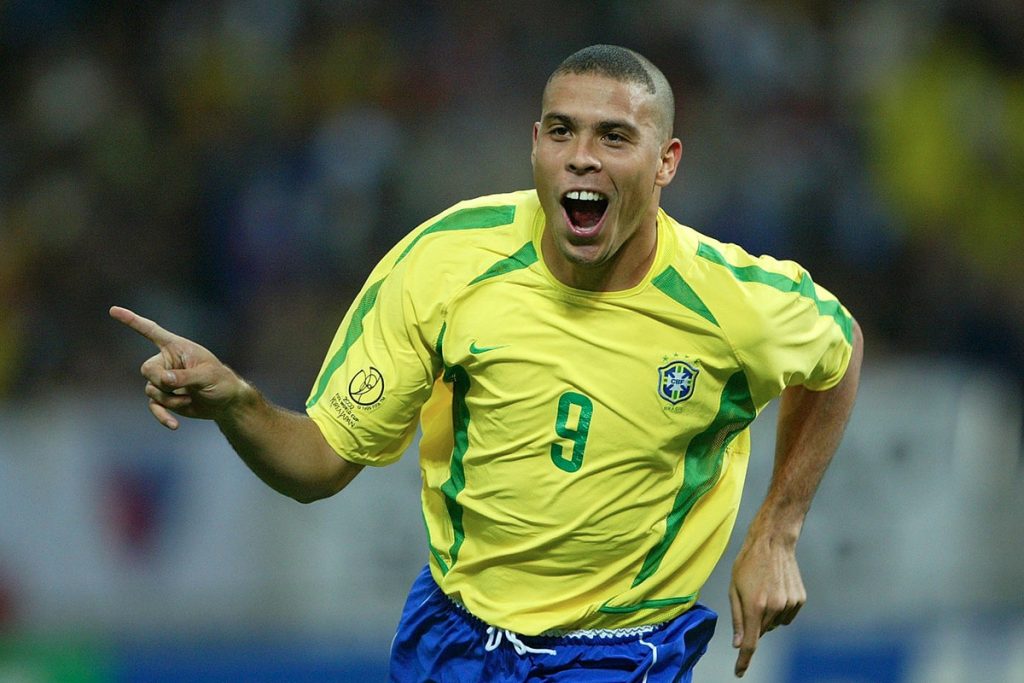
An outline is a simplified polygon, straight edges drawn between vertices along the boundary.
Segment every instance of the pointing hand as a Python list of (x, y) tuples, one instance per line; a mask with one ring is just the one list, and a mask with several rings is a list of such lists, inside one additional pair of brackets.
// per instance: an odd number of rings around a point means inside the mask
[(173, 413), (190, 418), (217, 419), (249, 388), (248, 384), (203, 346), (166, 330), (156, 323), (125, 308), (114, 306), (109, 311), (111, 317), (130, 328), (153, 343), (159, 351), (141, 365), (141, 373), (147, 381), (145, 393), (149, 399), (149, 409), (156, 419), (168, 429), (177, 429), (180, 423)]

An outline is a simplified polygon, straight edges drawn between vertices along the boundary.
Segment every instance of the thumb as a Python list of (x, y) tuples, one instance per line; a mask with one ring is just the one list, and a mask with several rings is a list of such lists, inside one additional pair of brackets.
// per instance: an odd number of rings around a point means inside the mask
[(187, 368), (177, 368), (164, 371), (162, 379), (167, 388), (171, 390), (175, 394), (183, 394), (205, 385), (205, 379), (202, 372), (195, 369)]

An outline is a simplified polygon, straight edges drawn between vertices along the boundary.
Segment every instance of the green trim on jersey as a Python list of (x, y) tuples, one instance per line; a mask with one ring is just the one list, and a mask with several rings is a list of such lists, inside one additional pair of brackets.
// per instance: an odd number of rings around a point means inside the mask
[(698, 597), (698, 593), (694, 593), (686, 596), (658, 599), (646, 600), (633, 605), (619, 606), (610, 606), (605, 604), (598, 608), (598, 611), (611, 614), (619, 614), (630, 613), (645, 609), (656, 609), (691, 603)]
[(468, 448), (468, 431), (470, 416), (466, 400), (466, 395), (469, 389), (470, 379), (466, 370), (460, 366), (456, 365), (445, 369), (444, 381), (453, 383), (452, 417), (454, 445), (450, 465), (450, 477), (440, 488), (445, 497), (445, 502), (453, 527), (453, 542), (449, 552), (452, 567), (457, 561), (459, 552), (465, 537), (463, 525), (463, 508), (456, 500), (457, 496), (465, 487), (465, 473), (463, 460)]
[(447, 327), (447, 322), (442, 322), (438, 337), (435, 343), (435, 351), (440, 358), (443, 350), (443, 341)]
[(719, 478), (726, 448), (733, 438), (751, 423), (756, 416), (756, 411), (745, 374), (740, 370), (731, 376), (724, 386), (717, 415), (707, 428), (691, 440), (685, 453), (683, 484), (677, 494), (671, 511), (667, 518), (665, 536), (648, 554), (632, 586), (636, 586), (648, 578), (657, 570), (669, 547), (678, 534), (686, 517), (700, 498), (712, 488)]
[(520, 269), (527, 268), (538, 260), (538, 256), (532, 242), (527, 242), (526, 244), (509, 257), (500, 260), (493, 265), (485, 272), (472, 280), (469, 284), (472, 285), (488, 279), (509, 273)]
[(427, 542), (429, 551), (432, 556), (436, 561), (443, 575), (448, 573), (449, 568), (438, 550), (432, 544), (430, 531), (425, 512), (421, 506), (421, 515), (426, 533)]
[(819, 299), (812, 280), (808, 274), (804, 273), (801, 280), (797, 282), (781, 274), (769, 272), (756, 265), (740, 267), (729, 264), (721, 253), (706, 243), (700, 242), (696, 255), (722, 266), (728, 270), (740, 281), (764, 284), (785, 293), (795, 292), (814, 301), (820, 315), (832, 318), (841, 329), (848, 344), (852, 343), (853, 334), (852, 321), (843, 311), (838, 301), (827, 300), (823, 301)]
[(307, 409), (313, 406), (324, 394), (334, 372), (343, 364), (352, 345), (361, 335), (363, 331), (363, 320), (376, 303), (378, 291), (386, 278), (382, 278), (368, 287), (353, 314), (351, 322), (346, 332), (345, 338), (341, 346), (331, 359), (329, 363), (322, 373), (315, 393), (306, 404)]
[[(426, 235), (446, 231), (500, 227), (514, 222), (516, 209), (514, 205), (472, 207), (453, 212), (426, 228), (409, 243), (395, 261), (395, 265), (401, 262), (418, 242)], [(334, 372), (343, 364), (350, 347), (363, 333), (363, 320), (375, 304), (378, 292), (386, 276), (373, 284), (367, 289), (354, 313), (343, 343), (322, 373), (315, 393), (306, 404), (307, 409), (314, 405), (322, 396), (326, 389)]]
[(720, 327), (718, 321), (696, 293), (682, 278), (674, 268), (668, 267), (651, 281), (654, 286), (674, 300), (702, 317), (717, 327)]
[[(443, 575), (448, 573), (449, 567), (433, 544), (430, 531), (429, 524), (427, 521), (425, 508), (421, 507), (421, 513), (426, 530), (426, 536), (429, 552), (436, 561)], [(439, 359), (442, 355), (443, 347), (443, 341), (447, 327), (447, 323), (442, 323), (441, 328), (435, 343), (435, 350)], [(447, 497), (446, 499), (446, 508), (447, 506)]]
[(512, 205), (500, 206), (471, 207), (456, 211), (446, 216), (424, 230), (414, 238), (396, 260), (396, 266), (423, 237), (435, 233), (445, 231), (499, 227), (514, 222), (516, 207)]

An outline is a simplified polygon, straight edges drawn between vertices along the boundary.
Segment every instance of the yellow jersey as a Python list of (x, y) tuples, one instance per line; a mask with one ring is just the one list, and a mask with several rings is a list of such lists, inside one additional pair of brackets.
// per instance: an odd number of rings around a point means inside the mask
[(342, 458), (364, 465), (387, 465), (401, 457), (421, 424), (422, 503), (432, 576), (447, 595), (487, 623), (527, 635), (583, 629), (613, 629), (663, 622), (689, 609), (726, 546), (737, 513), (749, 452), (749, 424), (766, 404), (792, 384), (825, 390), (841, 380), (851, 355), (852, 319), (839, 302), (795, 263), (751, 254), (703, 235), (659, 212), (656, 256), (642, 282), (625, 291), (597, 292), (570, 289), (548, 271), (540, 254), (545, 218), (534, 190), (478, 198), (458, 204), (412, 231), (379, 262), (340, 326), (307, 403), (307, 412)]

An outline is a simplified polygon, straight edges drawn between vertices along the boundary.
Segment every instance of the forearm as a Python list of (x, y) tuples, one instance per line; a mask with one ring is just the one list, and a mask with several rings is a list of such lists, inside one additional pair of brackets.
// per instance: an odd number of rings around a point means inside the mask
[(310, 502), (333, 495), (346, 486), (362, 468), (339, 457), (328, 444), (316, 424), (307, 416), (273, 405), (254, 387), (247, 385), (228, 409), (215, 420), (218, 426), (238, 455), (257, 476), (276, 491), (302, 502)]
[(763, 535), (779, 542), (795, 544), (812, 500), (838, 446), (853, 407), (858, 387), (863, 350), (863, 339), (859, 328), (855, 323), (852, 355), (846, 373), (840, 383), (827, 391), (812, 391), (803, 387), (791, 387), (784, 392), (780, 401), (774, 469), (766, 497), (751, 526), (750, 535)]

